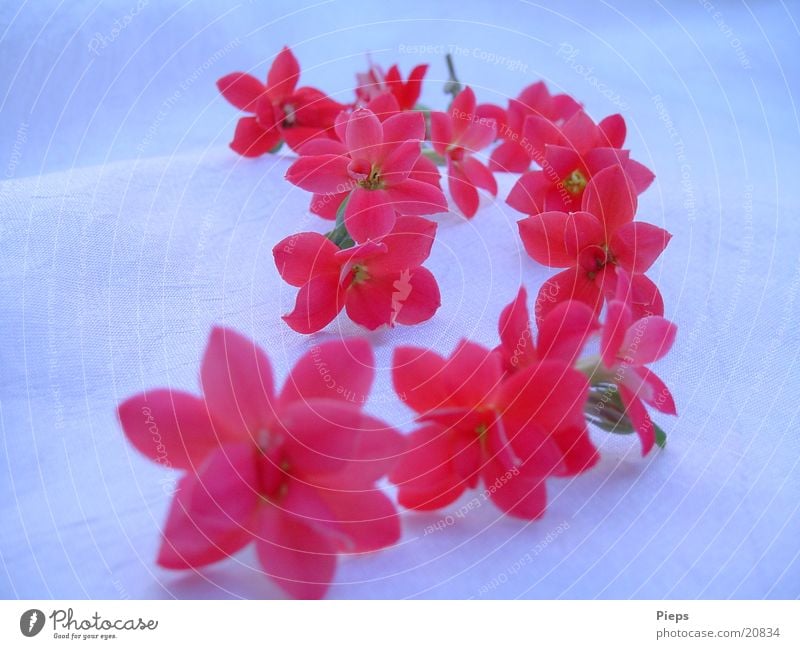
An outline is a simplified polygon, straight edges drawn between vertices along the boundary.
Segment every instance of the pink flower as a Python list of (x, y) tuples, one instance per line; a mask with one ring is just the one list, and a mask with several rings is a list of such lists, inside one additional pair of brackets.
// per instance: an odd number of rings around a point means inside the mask
[(398, 66), (393, 64), (385, 74), (379, 65), (372, 64), (366, 73), (360, 73), (356, 74), (358, 85), (356, 92), (357, 98), (364, 105), (379, 96), (391, 93), (398, 103), (400, 110), (412, 110), (416, 105), (421, 93), (422, 81), (429, 66), (425, 64), (414, 67), (410, 73), (407, 81), (403, 82)]
[(477, 188), (482, 188), (495, 197), (497, 193), (497, 183), (491, 171), (473, 155), (493, 142), (496, 136), (497, 127), (494, 120), (481, 118), (477, 115), (475, 95), (468, 86), (455, 97), (448, 112), (431, 112), (431, 139), (434, 150), (447, 160), (449, 189), (457, 206), (468, 219), (476, 213), (479, 203)]
[(437, 509), (455, 501), (466, 489), (476, 487), (482, 480), (489, 496), (500, 509), (514, 516), (529, 519), (538, 518), (544, 513), (547, 501), (545, 481), (550, 476), (571, 476), (585, 471), (597, 461), (598, 455), (589, 437), (583, 411), (589, 387), (585, 377), (560, 360), (537, 361), (505, 379), (500, 354), (468, 341), (461, 341), (448, 359), (432, 351), (413, 347), (400, 347), (395, 350), (393, 365), (394, 388), (417, 414), (422, 426), (410, 435), (408, 449), (389, 477), (398, 486), (398, 501), (406, 508), (422, 510)]
[(569, 365), (574, 365), (581, 353), (587, 341), (599, 328), (595, 314), (586, 304), (575, 300), (568, 300), (557, 305), (540, 322), (535, 343), (531, 329), (529, 313), (526, 303), (527, 295), (525, 288), (521, 287), (517, 296), (502, 312), (498, 324), (498, 330), (501, 342), (496, 351), (501, 355), (505, 372), (514, 373), (531, 365), (540, 360), (560, 360)]
[(537, 116), (529, 116), (525, 123), (525, 144), (542, 169), (523, 174), (512, 189), (506, 201), (513, 208), (525, 214), (534, 215), (544, 211), (569, 211), (577, 209), (580, 204), (585, 188), (593, 176), (603, 169), (620, 164), (631, 179), (637, 194), (641, 194), (653, 182), (654, 174), (640, 163), (630, 159), (629, 152), (620, 148), (625, 140), (626, 128), (624, 120), (620, 114), (605, 118), (598, 126), (582, 109), (568, 119), (560, 128)]
[(394, 226), (397, 214), (424, 215), (445, 211), (447, 203), (443, 194), (435, 185), (409, 177), (420, 156), (420, 141), (424, 138), (425, 126), (423, 114), (416, 112), (402, 112), (387, 118), (383, 124), (371, 110), (363, 108), (341, 118), (336, 127), (345, 144), (345, 151), (320, 153), (321, 149), (304, 148), (301, 157), (290, 166), (285, 177), (292, 183), (316, 194), (349, 194), (344, 213), (344, 223), (349, 234), (357, 242), (365, 242), (388, 234)]
[(289, 237), (276, 245), (273, 251), (276, 265), (281, 276), (290, 285), (299, 287), (294, 310), (283, 318), (292, 329), (301, 333), (310, 333), (320, 330), (332, 321), (344, 307), (350, 320), (372, 330), (384, 325), (415, 324), (430, 319), (440, 305), (439, 288), (433, 275), (421, 265), (429, 256), (437, 225), (421, 217), (402, 216), (397, 218), (393, 231), (377, 240), (342, 250), (321, 234), (307, 232)]
[(654, 426), (645, 407), (645, 403), (666, 414), (676, 415), (676, 407), (670, 391), (657, 375), (647, 368), (647, 364), (657, 361), (666, 355), (673, 345), (677, 331), (676, 325), (659, 316), (649, 316), (635, 320), (630, 301), (630, 275), (620, 270), (615, 299), (609, 302), (601, 340), (602, 363), (606, 370), (602, 375), (617, 385), (622, 402), (631, 421), (641, 440), (643, 456), (651, 450), (655, 442)]
[(193, 569), (223, 560), (253, 542), (264, 571), (292, 597), (322, 598), (333, 578), (339, 553), (367, 552), (391, 545), (399, 539), (400, 526), (393, 503), (374, 485), (390, 468), (403, 447), (402, 437), (387, 425), (363, 413), (358, 405), (370, 390), (373, 377), (373, 355), (368, 342), (359, 339), (330, 342), (315, 347), (298, 361), (279, 394), (275, 392), (269, 358), (255, 343), (228, 329), (213, 329), (201, 367), (202, 397), (166, 388), (143, 392), (122, 403), (117, 411), (126, 436), (136, 448), (154, 461), (187, 471), (177, 489), (165, 527), (157, 563), (171, 569)]
[[(310, 142), (299, 150), (300, 155), (322, 155), (329, 154), (347, 156), (346, 135), (347, 113), (343, 113), (337, 121), (336, 139), (319, 138)], [(313, 195), (309, 210), (325, 219), (334, 220), (341, 205), (351, 192), (349, 186), (346, 191), (330, 193), (318, 193)], [(425, 156), (421, 154), (412, 167), (408, 177), (412, 180), (426, 182), (432, 185), (438, 190), (440, 186), (439, 182), (441, 177), (437, 165)], [(374, 98), (365, 106), (374, 113), (382, 123), (401, 111), (393, 94), (385, 93)]]
[(235, 72), (219, 79), (217, 85), (220, 91), (229, 102), (238, 108), (253, 115), (239, 120), (231, 146), (234, 151), (248, 157), (257, 157), (278, 148), (283, 140), (295, 151), (305, 142), (318, 137), (332, 137), (335, 116), (345, 107), (315, 88), (307, 87), (296, 88), (300, 73), (299, 64), (288, 47), (284, 47), (275, 59), (269, 72), (266, 85), (251, 75), (243, 72)]
[[(503, 141), (491, 154), (490, 168), (494, 171), (513, 172), (517, 173), (528, 171), (533, 156), (529, 148), (524, 146), (523, 133), (526, 121), (529, 116), (537, 116), (556, 125), (560, 125), (580, 109), (580, 104), (566, 94), (551, 95), (544, 82), (539, 81), (523, 89), (518, 98), (509, 100), (504, 122), (498, 121), (498, 134)], [(490, 105), (484, 105), (478, 108), (482, 116), (499, 117), (501, 108)]]
[(581, 300), (599, 313), (606, 296), (611, 297), (615, 294), (617, 267), (632, 273), (632, 300), (635, 316), (663, 315), (663, 301), (657, 287), (644, 275), (672, 238), (668, 232), (651, 224), (633, 221), (637, 206), (636, 188), (621, 166), (617, 165), (602, 170), (589, 181), (582, 199), (581, 211), (573, 212), (549, 211), (520, 220), (518, 224), (525, 249), (533, 259), (547, 266), (567, 269), (550, 278), (541, 288), (537, 300), (536, 317), (541, 320), (556, 304), (569, 299)]

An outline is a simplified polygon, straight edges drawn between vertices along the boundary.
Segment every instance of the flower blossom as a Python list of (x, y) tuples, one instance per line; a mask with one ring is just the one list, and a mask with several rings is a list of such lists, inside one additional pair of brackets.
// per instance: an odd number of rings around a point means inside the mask
[(621, 166), (617, 165), (600, 171), (588, 184), (582, 200), (581, 211), (573, 212), (548, 211), (518, 221), (520, 235), (527, 253), (537, 262), (550, 267), (567, 269), (548, 279), (541, 287), (536, 304), (536, 317), (541, 320), (556, 304), (569, 299), (580, 300), (599, 312), (606, 298), (614, 296), (616, 284), (616, 269), (621, 268), (632, 274), (632, 307), (637, 317), (663, 314), (663, 301), (657, 286), (644, 275), (669, 242), (671, 235), (659, 227), (646, 223), (633, 221), (638, 202), (634, 185)]
[(302, 144), (317, 137), (332, 137), (334, 120), (344, 107), (317, 89), (310, 87), (297, 87), (300, 71), (298, 62), (288, 47), (284, 47), (275, 59), (269, 71), (266, 85), (250, 74), (239, 72), (231, 73), (218, 80), (217, 85), (221, 93), (232, 105), (252, 115), (239, 119), (230, 148), (246, 157), (256, 157), (277, 149), (284, 140), (293, 150), (297, 150)]
[(437, 225), (421, 217), (402, 216), (397, 218), (393, 231), (379, 239), (342, 250), (322, 234), (307, 232), (289, 237), (276, 245), (273, 251), (276, 265), (281, 276), (290, 285), (299, 287), (294, 309), (283, 318), (292, 329), (301, 333), (311, 333), (327, 326), (343, 308), (351, 320), (371, 330), (383, 325), (414, 324), (430, 319), (441, 304), (439, 289), (434, 276), (422, 265), (429, 256)]
[(497, 127), (494, 120), (482, 118), (477, 115), (475, 94), (468, 86), (455, 97), (448, 112), (431, 112), (431, 138), (433, 149), (447, 161), (449, 190), (457, 206), (468, 219), (474, 216), (478, 209), (479, 199), (477, 188), (482, 188), (495, 197), (497, 193), (497, 184), (492, 172), (473, 155), (488, 146), (496, 137)]
[(407, 450), (389, 476), (397, 486), (399, 503), (407, 508), (422, 510), (438, 509), (453, 502), (468, 488), (475, 488), (482, 480), (492, 501), (507, 514), (531, 520), (544, 514), (547, 502), (546, 478), (575, 475), (587, 470), (597, 462), (598, 454), (590, 438), (583, 411), (589, 388), (587, 380), (557, 353), (545, 354), (545, 359), (533, 361), (509, 376), (504, 370), (502, 354), (468, 341), (461, 341), (448, 359), (430, 350), (401, 346), (394, 351), (393, 378), (395, 389), (418, 415), (421, 426), (409, 436)]
[(132, 397), (119, 405), (118, 414), (128, 440), (147, 457), (157, 461), (167, 458), (173, 467), (184, 470), (164, 528), (158, 563), (170, 569), (194, 569), (225, 559), (253, 542), (264, 572), (293, 597), (318, 598), (325, 594), (334, 576), (338, 554), (366, 552), (389, 546), (399, 540), (400, 526), (394, 506), (375, 484), (390, 468), (403, 447), (402, 437), (387, 425), (363, 413), (359, 405), (372, 386), (374, 359), (368, 342), (358, 339), (330, 342), (315, 347), (297, 362), (280, 392), (275, 392), (271, 366), (266, 353), (251, 341), (230, 330), (216, 327), (211, 334), (201, 367), (202, 397), (167, 388), (151, 390)]
[[(346, 138), (346, 113), (343, 113), (337, 121), (336, 139), (318, 138), (301, 147), (299, 151), (300, 155), (347, 155)], [(325, 219), (334, 220), (341, 205), (349, 195), (352, 185), (347, 185), (342, 191), (313, 194), (309, 210)], [(437, 165), (424, 155), (420, 155), (410, 170), (409, 179), (426, 182), (440, 190), (440, 174)], [(396, 99), (391, 93), (385, 93), (374, 98), (365, 107), (373, 112), (382, 123), (401, 111)]]
[(563, 123), (580, 109), (580, 104), (567, 94), (551, 95), (544, 82), (540, 81), (525, 87), (516, 99), (509, 99), (507, 111), (490, 104), (484, 104), (478, 107), (479, 114), (485, 117), (493, 117), (499, 120), (502, 115), (506, 118), (498, 122), (498, 134), (502, 141), (492, 153), (489, 167), (494, 171), (521, 173), (528, 170), (533, 158), (530, 148), (524, 144), (524, 127), (529, 116), (537, 116), (550, 122), (557, 126)]
[(367, 72), (356, 75), (358, 85), (356, 91), (358, 101), (362, 104), (366, 104), (377, 97), (386, 94), (391, 94), (397, 102), (400, 109), (404, 111), (414, 109), (421, 93), (422, 82), (429, 66), (425, 64), (414, 67), (404, 83), (399, 68), (395, 63), (385, 74), (379, 65), (371, 64)]
[[(344, 223), (348, 233), (357, 242), (362, 243), (388, 234), (394, 226), (398, 214), (413, 215), (425, 215), (445, 211), (447, 204), (443, 193), (434, 184), (412, 178), (411, 174), (421, 155), (420, 144), (425, 132), (424, 116), (418, 112), (403, 112), (390, 116), (382, 123), (370, 109), (360, 108), (349, 114), (343, 113), (337, 123), (336, 129), (344, 143), (344, 149), (334, 153), (333, 145), (309, 145), (287, 171), (286, 177), (291, 183), (315, 194), (347, 194), (347, 203), (344, 209)], [(321, 153), (317, 146), (330, 146), (330, 152)]]
[(645, 365), (663, 358), (673, 346), (677, 331), (675, 324), (659, 316), (647, 316), (636, 320), (630, 301), (630, 275), (620, 270), (615, 298), (609, 302), (605, 322), (602, 329), (601, 350), (602, 366), (592, 380), (616, 384), (625, 412), (639, 436), (642, 447), (642, 455), (646, 455), (652, 448), (656, 439), (654, 425), (645, 407), (645, 403), (666, 414), (677, 415), (673, 395), (660, 378)]
[(544, 211), (575, 211), (580, 205), (584, 191), (591, 178), (603, 169), (620, 164), (629, 176), (638, 195), (652, 183), (654, 176), (652, 172), (639, 162), (630, 159), (629, 151), (622, 149), (626, 134), (625, 122), (621, 115), (611, 115), (597, 124), (583, 111), (579, 110), (560, 127), (537, 116), (531, 116), (526, 119), (524, 130), (526, 145), (542, 170), (526, 172), (517, 180), (506, 201), (512, 208), (525, 214), (534, 215)]

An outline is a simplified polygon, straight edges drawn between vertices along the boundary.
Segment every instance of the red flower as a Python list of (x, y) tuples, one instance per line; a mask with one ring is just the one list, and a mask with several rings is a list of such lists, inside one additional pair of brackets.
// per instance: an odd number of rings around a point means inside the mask
[(377, 240), (342, 250), (321, 234), (308, 232), (289, 237), (275, 246), (273, 252), (278, 270), (284, 280), (291, 285), (299, 287), (294, 310), (283, 318), (292, 329), (301, 333), (311, 333), (321, 329), (331, 322), (344, 307), (351, 320), (371, 330), (383, 325), (414, 324), (430, 319), (440, 305), (439, 288), (433, 275), (421, 265), (429, 256), (437, 225), (421, 217), (400, 216), (391, 233)]
[[(544, 82), (539, 81), (523, 89), (518, 98), (509, 100), (504, 122), (498, 122), (498, 134), (503, 141), (491, 154), (490, 168), (494, 171), (514, 172), (516, 173), (528, 171), (533, 157), (529, 147), (524, 146), (523, 134), (526, 119), (530, 116), (537, 116), (558, 126), (580, 109), (580, 104), (567, 94), (551, 95)], [(500, 117), (501, 108), (490, 105), (484, 105), (478, 108), (482, 116)]]
[(371, 551), (396, 543), (401, 530), (393, 503), (374, 485), (389, 469), (402, 448), (402, 438), (387, 425), (364, 414), (357, 405), (368, 394), (373, 378), (373, 354), (366, 340), (334, 341), (317, 346), (297, 362), (280, 393), (275, 393), (270, 362), (262, 349), (233, 331), (215, 327), (211, 335), (201, 367), (202, 397), (169, 389), (156, 389), (134, 396), (119, 406), (118, 414), (127, 437), (136, 448), (155, 461), (185, 470), (166, 523), (157, 563), (172, 569), (193, 569), (225, 559), (253, 541), (264, 571), (293, 597), (322, 598), (334, 575), (338, 553)]
[(318, 90), (310, 87), (296, 88), (300, 72), (298, 62), (288, 47), (284, 47), (275, 59), (269, 72), (266, 85), (247, 73), (238, 72), (227, 75), (218, 80), (217, 85), (220, 91), (229, 102), (238, 108), (254, 115), (239, 119), (231, 146), (234, 151), (248, 157), (256, 157), (276, 149), (283, 139), (294, 151), (305, 142), (317, 137), (333, 135), (333, 126), (336, 115), (345, 107)]
[(356, 90), (357, 99), (364, 105), (379, 96), (389, 93), (397, 100), (400, 110), (412, 110), (416, 105), (420, 95), (422, 82), (428, 68), (426, 64), (416, 66), (410, 73), (407, 81), (403, 82), (398, 66), (393, 64), (385, 74), (379, 65), (371, 64), (367, 72), (356, 74), (358, 86)]
[(448, 181), (451, 194), (457, 206), (468, 219), (476, 213), (479, 204), (478, 187), (487, 191), (495, 197), (497, 193), (497, 183), (491, 171), (482, 163), (472, 155), (488, 146), (496, 137), (497, 126), (494, 120), (482, 118), (477, 115), (475, 95), (469, 86), (455, 97), (448, 112), (431, 112), (431, 139), (434, 150), (448, 161)]
[(630, 303), (630, 276), (620, 270), (616, 297), (609, 302), (601, 339), (602, 362), (606, 369), (603, 375), (618, 386), (621, 399), (641, 441), (643, 456), (651, 450), (655, 442), (654, 426), (645, 408), (645, 403), (667, 414), (676, 415), (676, 407), (670, 391), (657, 375), (647, 368), (647, 364), (654, 362), (666, 355), (673, 345), (677, 331), (676, 325), (659, 316), (649, 316), (635, 320)]
[(401, 346), (394, 351), (393, 376), (395, 389), (418, 415), (423, 425), (410, 436), (408, 448), (389, 477), (397, 485), (399, 502), (406, 508), (425, 510), (437, 509), (454, 501), (468, 488), (474, 488), (482, 479), (489, 496), (500, 509), (514, 516), (531, 519), (541, 516), (546, 508), (546, 477), (575, 475), (590, 468), (599, 458), (589, 437), (583, 411), (589, 388), (585, 376), (559, 360), (538, 361), (505, 379), (500, 355), (472, 342), (462, 341), (448, 360), (429, 350)]
[(544, 211), (568, 211), (576, 209), (580, 204), (585, 188), (593, 176), (603, 169), (620, 164), (631, 179), (637, 194), (641, 194), (652, 183), (654, 176), (650, 170), (629, 157), (629, 151), (620, 148), (625, 141), (626, 127), (622, 115), (613, 115), (606, 118), (597, 126), (584, 111), (577, 111), (560, 129), (546, 120), (533, 116), (529, 117), (525, 124), (525, 142), (542, 169), (523, 174), (511, 190), (507, 202), (511, 207), (525, 214), (534, 215)]
[[(303, 155), (347, 155), (346, 137), (347, 113), (342, 113), (336, 123), (336, 139), (320, 138), (312, 141), (300, 148), (299, 153)], [(341, 205), (349, 194), (349, 187), (348, 191), (329, 193), (318, 193), (313, 195), (309, 210), (325, 219), (334, 220)], [(441, 177), (437, 165), (425, 156), (421, 154), (412, 167), (409, 175), (409, 179), (426, 182), (440, 190), (439, 182)], [(371, 100), (365, 107), (374, 113), (382, 123), (401, 111), (393, 94), (385, 93)]]
[(288, 168), (286, 178), (292, 183), (313, 193), (334, 195), (345, 193), (349, 196), (344, 215), (344, 223), (349, 234), (358, 243), (384, 236), (392, 230), (398, 213), (417, 215), (432, 214), (446, 210), (446, 200), (440, 189), (430, 183), (413, 179), (410, 175), (420, 156), (420, 141), (424, 139), (425, 125), (422, 112), (402, 112), (387, 118), (383, 124), (371, 110), (363, 108), (344, 116), (337, 126), (337, 131), (343, 136), (346, 152), (318, 153), (320, 145), (315, 144), (303, 149), (302, 156)]
[(560, 360), (569, 365), (573, 365), (581, 353), (588, 339), (599, 327), (595, 314), (586, 304), (575, 300), (568, 300), (557, 305), (544, 317), (539, 326), (535, 345), (531, 331), (529, 312), (526, 304), (527, 294), (525, 288), (521, 287), (515, 300), (505, 307), (498, 322), (498, 327), (501, 343), (495, 350), (501, 355), (505, 372), (514, 373), (540, 360)]
[(663, 315), (663, 301), (657, 287), (644, 275), (669, 242), (671, 234), (651, 224), (633, 221), (637, 206), (636, 189), (622, 167), (615, 165), (599, 172), (588, 184), (582, 200), (582, 210), (577, 212), (549, 211), (520, 220), (518, 224), (525, 249), (533, 259), (547, 266), (567, 269), (550, 278), (541, 288), (536, 303), (536, 317), (541, 320), (556, 304), (569, 299), (581, 300), (599, 312), (606, 296), (613, 297), (616, 285), (616, 268), (622, 268), (632, 274), (632, 299), (635, 316)]

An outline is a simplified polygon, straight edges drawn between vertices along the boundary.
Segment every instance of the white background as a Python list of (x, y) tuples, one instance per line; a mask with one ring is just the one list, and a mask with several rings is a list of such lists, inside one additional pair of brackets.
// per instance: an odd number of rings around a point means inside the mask
[[(251, 551), (193, 575), (157, 569), (154, 559), (173, 477), (136, 454), (126, 443), (113, 414), (117, 401), (144, 388), (167, 385), (196, 391), (200, 356), (212, 323), (224, 323), (258, 339), (269, 351), (280, 377), (311, 342), (360, 331), (344, 318), (310, 339), (291, 332), (279, 319), (294, 299), (273, 268), (271, 246), (291, 232), (325, 227), (305, 210), (310, 196), (282, 180), (289, 156), (242, 160), (227, 149), (238, 114), (217, 93), (214, 81), (228, 71), (249, 70), (263, 78), (279, 47), (290, 44), (304, 67), (302, 80), (346, 101), (368, 50), (383, 65), (431, 62), (423, 102), (445, 107), (443, 55), (407, 54), (414, 45), (453, 50), (456, 68), (482, 101), (501, 102), (538, 78), (580, 99), (595, 118), (622, 110), (630, 129), (627, 145), (658, 177), (640, 202), (640, 218), (667, 228), (675, 236), (652, 275), (680, 332), (672, 354), (655, 368), (675, 394), (680, 417), (658, 419), (669, 435), (668, 449), (642, 460), (634, 439), (595, 436), (605, 458), (595, 470), (573, 481), (551, 481), (551, 505), (543, 520), (527, 523), (505, 518), (487, 504), (433, 534), (424, 530), (457, 511), (403, 515), (404, 541), (386, 552), (342, 561), (330, 597), (589, 598), (794, 598), (800, 595), (799, 466), (800, 235), (797, 6), (779, 2), (558, 3), (558, 9), (529, 2), (241, 2), (149, 2), (114, 2), (4, 2), (0, 11), (0, 424), (3, 443), (0, 467), (0, 596), (21, 598), (280, 597), (281, 592), (261, 575)], [(371, 334), (381, 367), (369, 409), (408, 431), (412, 414), (392, 400), (387, 367), (395, 344), (419, 343), (448, 352), (462, 335), (493, 346), (497, 316), (523, 282), (533, 294), (550, 273), (521, 254), (513, 210), (488, 200), (473, 222), (442, 214), (430, 266), (442, 284), (443, 306), (433, 320), (421, 326)]]

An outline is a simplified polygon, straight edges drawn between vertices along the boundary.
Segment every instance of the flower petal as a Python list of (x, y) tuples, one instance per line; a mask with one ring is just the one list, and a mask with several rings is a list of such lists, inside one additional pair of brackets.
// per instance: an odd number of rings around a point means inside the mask
[(409, 178), (401, 183), (390, 187), (385, 191), (389, 194), (392, 205), (397, 212), (407, 215), (416, 215), (420, 216), (439, 213), (447, 211), (447, 201), (441, 190), (433, 184)]
[(417, 140), (421, 141), (425, 139), (425, 122), (424, 115), (418, 111), (405, 111), (389, 116), (382, 124), (383, 141), (389, 145), (393, 145), (410, 140)]
[(538, 215), (543, 211), (547, 194), (552, 184), (541, 170), (522, 174), (516, 182), (506, 200), (507, 204), (521, 213), (531, 215)]
[(326, 594), (335, 573), (337, 562), (337, 550), (334, 539), (323, 527), (306, 524), (300, 519), (286, 514), (276, 507), (263, 507), (258, 529), (259, 537), (256, 543), (257, 556), (266, 574), (291, 596), (298, 599), (320, 599)]
[(527, 520), (534, 520), (544, 515), (547, 504), (547, 493), (544, 478), (534, 478), (527, 480), (505, 468), (502, 463), (495, 459), (485, 463), (482, 473), (483, 479), (490, 493), (491, 500), (499, 509), (512, 516)]
[(429, 256), (436, 235), (437, 225), (428, 219), (416, 216), (401, 216), (396, 219), (395, 228), (380, 241), (386, 245), (386, 253), (377, 256), (368, 263), (369, 272), (387, 273), (413, 269), (424, 263)]
[(571, 213), (548, 211), (518, 221), (520, 236), (526, 251), (535, 261), (550, 267), (571, 267), (578, 263), (580, 252), (590, 246), (604, 243), (603, 225), (589, 212), (577, 212)]
[(277, 402), (283, 407), (298, 401), (302, 402), (312, 399), (337, 399), (351, 403), (364, 403), (370, 391), (374, 377), (374, 357), (372, 348), (367, 340), (362, 338), (351, 338), (331, 341), (315, 345), (297, 361), (286, 380)]
[(355, 282), (349, 287), (346, 297), (346, 311), (348, 316), (352, 321), (365, 327), (370, 330), (375, 330), (384, 325), (393, 326), (393, 295), (395, 291), (393, 284), (394, 280), (392, 275), (377, 275), (360, 282)]
[(610, 247), (613, 254), (620, 266), (631, 273), (644, 273), (649, 269), (670, 241), (672, 235), (665, 230), (649, 223), (636, 221), (625, 224), (614, 232), (610, 242)]
[(230, 148), (237, 153), (246, 157), (257, 157), (266, 154), (276, 147), (280, 141), (280, 132), (275, 128), (265, 130), (254, 117), (244, 117), (238, 121), (233, 139), (230, 144)]
[(438, 111), (433, 111), (430, 113), (431, 135), (431, 144), (434, 150), (441, 156), (445, 157), (447, 148), (453, 139), (453, 125), (450, 116), (446, 113)]
[(630, 419), (640, 439), (642, 450), (642, 456), (646, 456), (654, 446), (655, 442), (655, 430), (652, 421), (641, 400), (627, 389), (625, 386), (619, 386), (620, 395), (623, 403), (626, 408), (626, 414)]
[(667, 354), (673, 345), (677, 331), (676, 325), (660, 316), (649, 316), (634, 322), (628, 329), (620, 349), (620, 355), (631, 365), (645, 365), (657, 361)]
[(427, 511), (438, 509), (455, 501), (466, 488), (466, 482), (454, 469), (451, 461), (454, 451), (450, 436), (441, 426), (430, 424), (421, 427), (408, 436), (407, 449), (390, 476), (390, 481), (398, 487), (398, 501), (404, 508)]
[(657, 375), (646, 367), (641, 366), (633, 368), (633, 372), (636, 376), (636, 381), (628, 380), (627, 379), (634, 379), (633, 376), (626, 377), (626, 386), (635, 394), (649, 405), (666, 414), (675, 415), (677, 414), (676, 408), (673, 397), (669, 389)]
[[(349, 234), (355, 241), (360, 243), (373, 239), (377, 239), (389, 233), (395, 225), (397, 206), (391, 194), (386, 190), (370, 190), (358, 188), (351, 193), (350, 198), (345, 208), (345, 225)], [(406, 180), (401, 186), (408, 182), (415, 182)]]
[(222, 77), (217, 82), (217, 86), (223, 96), (233, 105), (241, 110), (254, 113), (257, 101), (265, 89), (264, 85), (252, 75), (241, 72), (235, 72)]
[(393, 282), (392, 305), (392, 322), (407, 325), (417, 324), (429, 320), (436, 312), (441, 304), (441, 298), (438, 284), (432, 273), (424, 267), (418, 267), (409, 271), (402, 271), (399, 278)]
[(274, 389), (271, 365), (266, 353), (254, 342), (230, 329), (215, 327), (211, 332), (202, 363), (201, 378), (204, 396), (209, 410), (215, 420), (223, 422), (229, 431), (240, 431), (254, 438), (273, 420), (273, 402)]
[(187, 393), (165, 389), (157, 389), (138, 394), (121, 403), (118, 408), (118, 416), (126, 436), (135, 448), (149, 458), (169, 468), (194, 469), (220, 444), (220, 436), (230, 438), (226, 429), (215, 430), (204, 401)]
[(554, 307), (543, 319), (539, 326), (537, 341), (537, 346), (540, 358), (544, 360), (550, 359), (563, 361), (571, 365), (575, 362), (582, 352), (587, 341), (598, 328), (598, 324), (593, 310), (581, 301), (570, 300), (561, 303)]
[(173, 500), (164, 530), (158, 561), (161, 566), (174, 569), (196, 568), (227, 558), (245, 546), (252, 539), (253, 521), (260, 500), (257, 489), (257, 473), (251, 444), (226, 445), (211, 454), (198, 474), (189, 474), (182, 479)]
[(349, 157), (335, 154), (323, 154), (321, 155), (300, 156), (288, 169), (285, 176), (289, 182), (307, 191), (325, 194), (336, 194), (348, 191), (356, 186), (348, 171), (349, 165), (351, 161)]
[(381, 165), (381, 180), (388, 186), (395, 185), (407, 179), (420, 155), (420, 143), (416, 140), (407, 140), (391, 147), (387, 147), (387, 154)]
[(492, 196), (496, 196), (498, 189), (496, 180), (493, 174), (485, 165), (475, 158), (471, 156), (467, 156), (462, 161), (462, 168), (469, 182), (480, 188), (489, 192)]
[(633, 220), (637, 207), (637, 191), (621, 166), (616, 165), (602, 170), (591, 179), (587, 185), (583, 195), (582, 209), (593, 214), (604, 223), (609, 236), (623, 225)]
[(280, 101), (291, 95), (295, 88), (299, 78), (300, 70), (299, 63), (289, 48), (285, 46), (276, 57), (269, 71), (267, 81), (267, 87), (271, 98), (275, 101)]
[(604, 296), (594, 281), (590, 280), (586, 272), (579, 268), (570, 268), (554, 275), (543, 284), (538, 293), (534, 311), (538, 323), (558, 304), (567, 300), (574, 299), (583, 302), (593, 309), (594, 313), (599, 313), (604, 303)]
[(479, 196), (476, 187), (468, 179), (461, 167), (460, 163), (450, 163), (448, 171), (448, 186), (452, 197), (456, 205), (465, 217), (470, 218), (474, 216), (478, 209), (479, 205)]
[(490, 157), (490, 163), (489, 168), (494, 171), (517, 173), (524, 173), (530, 168), (531, 159), (527, 151), (521, 147), (518, 143), (508, 140), (500, 143), (493, 151)]
[(515, 299), (505, 307), (501, 313), (498, 323), (498, 330), (501, 341), (500, 351), (503, 356), (506, 371), (512, 371), (528, 365), (536, 359), (536, 350), (533, 343), (533, 338), (530, 326), (529, 312), (526, 304), (527, 298), (527, 293), (524, 287), (520, 287), (519, 291)]
[(278, 243), (273, 249), (273, 254), (278, 271), (282, 278), (290, 285), (299, 287), (307, 283), (312, 277), (322, 274), (339, 272), (339, 264), (335, 256), (339, 249), (326, 237), (318, 233), (310, 232), (306, 232), (293, 235)]
[(318, 331), (330, 323), (338, 314), (344, 306), (344, 292), (340, 285), (338, 274), (332, 273), (313, 277), (308, 283), (301, 287), (297, 295), (294, 309), (288, 314), (281, 317), (294, 331), (307, 334)]
[(621, 114), (613, 114), (605, 118), (599, 123), (599, 127), (603, 135), (603, 141), (601, 145), (619, 149), (623, 147), (626, 137), (626, 126), (624, 118)]
[(354, 111), (347, 123), (345, 141), (352, 158), (363, 160), (373, 163), (377, 162), (381, 155), (384, 135), (380, 120), (368, 109), (362, 108)]
[(393, 545), (400, 539), (401, 533), (400, 519), (393, 503), (380, 489), (374, 487), (359, 491), (343, 491), (325, 490), (320, 493), (335, 517), (337, 527), (349, 542), (341, 549), (350, 552), (370, 552)]
[(601, 355), (603, 364), (609, 369), (615, 366), (617, 362), (617, 357), (621, 349), (632, 320), (631, 310), (626, 303), (618, 300), (608, 302), (601, 340)]

